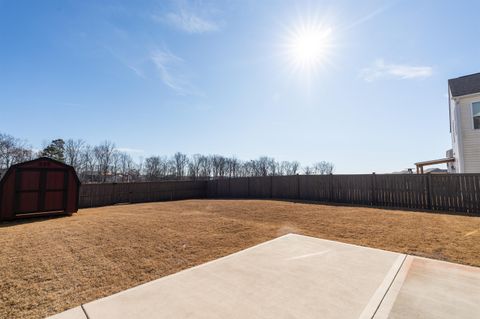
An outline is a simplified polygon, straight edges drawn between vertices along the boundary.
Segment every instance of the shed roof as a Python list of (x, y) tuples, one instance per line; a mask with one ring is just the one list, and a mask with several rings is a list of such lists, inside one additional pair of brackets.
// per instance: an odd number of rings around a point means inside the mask
[(455, 97), (476, 93), (480, 93), (480, 73), (476, 73), (474, 74), (468, 75), (448, 80), (448, 83), (452, 96)]
[(58, 165), (60, 165), (65, 167), (73, 171), (74, 178), (76, 179), (77, 184), (81, 185), (81, 183), (75, 170), (74, 167), (54, 159), (47, 157), (40, 157), (35, 159), (23, 162), (21, 162), (11, 165), (8, 169), (4, 171), (0, 170), (0, 183), (5, 178), (7, 178), (7, 175), (13, 170), (18, 167), (27, 166), (33, 163), (41, 161), (49, 161)]

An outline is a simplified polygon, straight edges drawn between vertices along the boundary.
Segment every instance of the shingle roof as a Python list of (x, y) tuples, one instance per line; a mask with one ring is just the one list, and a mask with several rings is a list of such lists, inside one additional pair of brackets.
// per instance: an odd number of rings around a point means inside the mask
[(450, 89), (450, 91), (453, 97), (461, 96), (476, 93), (480, 93), (480, 73), (476, 73), (474, 74), (468, 75), (448, 80), (448, 84)]

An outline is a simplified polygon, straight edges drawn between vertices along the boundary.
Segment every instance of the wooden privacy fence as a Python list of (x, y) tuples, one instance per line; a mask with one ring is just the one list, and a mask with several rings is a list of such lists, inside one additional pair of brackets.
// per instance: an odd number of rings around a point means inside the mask
[(134, 203), (160, 201), (185, 199), (202, 198), (206, 198), (206, 181), (165, 181), (161, 182), (120, 183), (90, 184), (82, 184), (80, 188), (79, 201), (79, 207), (83, 208), (110, 205), (121, 203)]
[(355, 204), (374, 206), (457, 212), (480, 215), (480, 174), (421, 174), (417, 175), (407, 174), (369, 174), (367, 175), (306, 175), (236, 178), (205, 181), (176, 181), (102, 184), (84, 184), (80, 186), (79, 207), (90, 207), (110, 205), (121, 203), (133, 203), (200, 198), (265, 198), (321, 201), (325, 202)]
[(370, 174), (366, 175), (323, 175), (307, 176), (301, 175), (223, 179), (208, 181), (206, 194), (208, 198), (265, 198), (306, 200), (354, 204), (427, 210), (460, 212), (480, 215), (480, 174), (423, 174), (419, 175), (405, 174)]

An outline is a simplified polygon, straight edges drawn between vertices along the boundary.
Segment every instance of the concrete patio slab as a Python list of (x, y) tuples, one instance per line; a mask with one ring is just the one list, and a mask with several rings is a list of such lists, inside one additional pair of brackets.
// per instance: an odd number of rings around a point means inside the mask
[(307, 318), (371, 318), (394, 278), (406, 256), (401, 254), (291, 234), (200, 266), (192, 268), (84, 305), (84, 309), (90, 319), (129, 318)]
[(68, 310), (64, 312), (51, 316), (45, 319), (88, 319), (81, 307), (80, 306)]
[(480, 312), (480, 268), (471, 267), (375, 249), (293, 234), (289, 234), (242, 251), (121, 292), (89, 303), (52, 317), (56, 319), (165, 318), (365, 318), (373, 319), (438, 318), (476, 318)]
[(408, 256), (402, 268), (388, 292), (375, 317), (377, 319), (382, 319), (386, 318), (395, 319), (420, 318), (424, 319), (470, 318), (480, 318), (480, 269), (463, 265), (417, 257)]

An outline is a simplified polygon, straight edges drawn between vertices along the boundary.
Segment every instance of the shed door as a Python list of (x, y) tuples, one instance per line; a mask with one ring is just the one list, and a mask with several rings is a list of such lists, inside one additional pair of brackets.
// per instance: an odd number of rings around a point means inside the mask
[(40, 212), (59, 211), (64, 211), (66, 206), (68, 179), (68, 170), (60, 169), (33, 169), (19, 168), (16, 170), (15, 193), (15, 214), (24, 214)]

